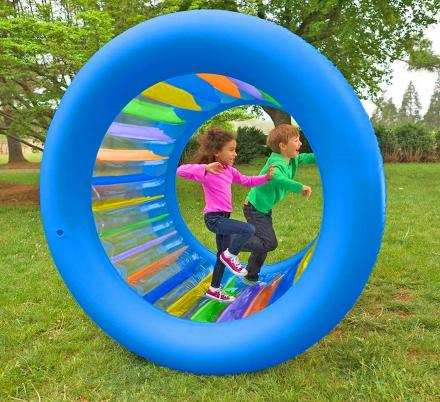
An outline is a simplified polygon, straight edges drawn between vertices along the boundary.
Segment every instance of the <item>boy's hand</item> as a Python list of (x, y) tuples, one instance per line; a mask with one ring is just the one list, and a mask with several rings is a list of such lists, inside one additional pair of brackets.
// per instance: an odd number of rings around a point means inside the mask
[(304, 185), (303, 186), (301, 191), (301, 195), (306, 199), (309, 199), (311, 195), (312, 191), (311, 187)]
[(215, 174), (219, 174), (223, 169), (223, 165), (219, 162), (212, 162), (214, 163), (207, 164), (205, 167), (206, 172)]
[(272, 163), (269, 167), (268, 171), (266, 175), (267, 179), (270, 181), (273, 177), (274, 171), (274, 167)]

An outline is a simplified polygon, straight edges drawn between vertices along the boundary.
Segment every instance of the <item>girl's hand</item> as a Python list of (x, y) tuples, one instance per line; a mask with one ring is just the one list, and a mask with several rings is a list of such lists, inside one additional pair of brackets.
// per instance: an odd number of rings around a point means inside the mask
[(205, 167), (206, 172), (208, 173), (219, 174), (223, 169), (223, 165), (219, 162), (212, 162), (214, 163), (207, 164)]
[(270, 181), (273, 177), (274, 171), (274, 167), (272, 163), (269, 167), (268, 171), (266, 175), (267, 179)]

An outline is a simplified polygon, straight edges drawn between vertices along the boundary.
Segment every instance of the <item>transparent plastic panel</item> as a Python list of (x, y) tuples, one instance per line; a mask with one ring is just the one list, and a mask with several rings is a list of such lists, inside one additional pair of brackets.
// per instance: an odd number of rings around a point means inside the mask
[(212, 265), (205, 261), (196, 267), (193, 275), (171, 291), (157, 301), (155, 304), (158, 307), (165, 310), (186, 293), (193, 288), (210, 273), (212, 269)]
[(124, 199), (130, 199), (145, 196), (154, 196), (163, 194), (165, 180), (162, 178), (153, 178), (148, 180), (131, 183), (108, 185), (101, 185), (93, 186), (92, 197), (93, 201), (105, 201), (113, 198)]
[(136, 205), (111, 210), (97, 211), (94, 212), (95, 222), (97, 227), (98, 233), (103, 234), (109, 231), (117, 228), (126, 227), (133, 224), (164, 215), (169, 214), (164, 199), (159, 199), (159, 200)]

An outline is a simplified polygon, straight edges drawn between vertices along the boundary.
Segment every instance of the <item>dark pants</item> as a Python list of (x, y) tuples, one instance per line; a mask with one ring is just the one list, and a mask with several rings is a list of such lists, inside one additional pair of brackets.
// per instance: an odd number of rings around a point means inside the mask
[(230, 219), (230, 212), (211, 212), (204, 215), (205, 223), (208, 229), (216, 234), (217, 252), (217, 259), (214, 268), (211, 286), (216, 288), (219, 287), (222, 279), (225, 267), (219, 258), (221, 253), (227, 249), (228, 249), (231, 254), (237, 255), (241, 250), (243, 246), (255, 233), (255, 229), (253, 225), (240, 221)]
[(244, 205), (243, 209), (244, 215), (248, 223), (252, 224), (255, 228), (255, 235), (249, 239), (243, 247), (242, 250), (251, 252), (247, 265), (248, 275), (245, 277), (250, 280), (258, 280), (259, 273), (263, 264), (267, 257), (268, 252), (276, 249), (278, 244), (276, 236), (273, 228), (272, 217), (272, 210), (265, 214), (259, 211), (250, 203)]

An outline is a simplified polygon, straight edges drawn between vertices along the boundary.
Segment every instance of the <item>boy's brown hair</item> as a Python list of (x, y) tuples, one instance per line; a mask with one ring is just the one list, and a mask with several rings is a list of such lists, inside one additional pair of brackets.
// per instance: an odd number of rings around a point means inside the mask
[(267, 140), (267, 145), (271, 148), (273, 152), (281, 153), (280, 146), (279, 148), (280, 143), (287, 145), (290, 138), (299, 137), (300, 134), (298, 130), (295, 126), (288, 124), (281, 124), (270, 131)]

